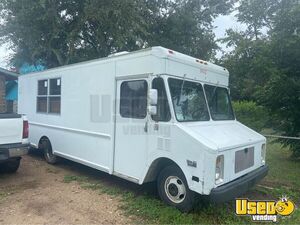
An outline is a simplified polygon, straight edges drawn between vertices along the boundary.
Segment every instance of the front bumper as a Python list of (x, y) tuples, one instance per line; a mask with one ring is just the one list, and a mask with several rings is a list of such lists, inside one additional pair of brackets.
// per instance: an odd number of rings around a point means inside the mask
[(219, 203), (228, 201), (240, 196), (249, 190), (256, 183), (267, 175), (269, 169), (267, 165), (265, 165), (233, 181), (213, 189), (212, 190), (210, 196), (210, 201), (214, 203)]
[(16, 144), (0, 145), (0, 162), (13, 158), (18, 158), (22, 156), (27, 154), (29, 149), (29, 144), (25, 144), (17, 143)]

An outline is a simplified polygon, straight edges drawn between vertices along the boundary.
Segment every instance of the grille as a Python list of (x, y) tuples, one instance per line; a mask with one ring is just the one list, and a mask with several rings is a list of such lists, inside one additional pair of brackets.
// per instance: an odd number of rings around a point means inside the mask
[(242, 150), (237, 151), (235, 154), (235, 173), (241, 172), (242, 171), (253, 166), (254, 164), (254, 147), (250, 147), (252, 148), (246, 148)]

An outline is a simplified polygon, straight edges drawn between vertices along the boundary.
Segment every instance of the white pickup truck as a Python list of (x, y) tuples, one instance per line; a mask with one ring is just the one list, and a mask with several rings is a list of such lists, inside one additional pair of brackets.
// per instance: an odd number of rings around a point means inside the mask
[(28, 139), (28, 135), (29, 131), (27, 118), (24, 116), (16, 114), (0, 114), (0, 171), (7, 173), (13, 173), (17, 171), (19, 167), (21, 158), (24, 155), (28, 153), (29, 145)]

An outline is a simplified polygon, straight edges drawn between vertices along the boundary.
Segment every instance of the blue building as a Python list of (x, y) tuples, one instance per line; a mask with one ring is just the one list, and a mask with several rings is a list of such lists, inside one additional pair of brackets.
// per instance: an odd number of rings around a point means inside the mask
[(18, 74), (4, 69), (0, 67), (0, 113), (4, 113), (6, 112), (10, 113), (18, 111), (17, 110), (18, 87), (17, 84)]
[[(0, 68), (0, 113), (5, 113), (3, 112), (12, 113), (16, 113), (17, 112), (18, 90), (18, 78), (19, 74)], [(36, 65), (31, 65), (27, 63), (24, 63), (22, 67), (19, 69), (21, 75), (25, 74), (38, 71), (42, 71), (46, 69), (41, 63), (40, 63)]]
[(7, 81), (6, 84), (6, 98), (5, 96), (7, 107), (7, 111), (10, 112), (15, 112), (16, 114), (17, 110), (18, 92), (18, 84), (17, 80), (13, 80), (11, 81)]

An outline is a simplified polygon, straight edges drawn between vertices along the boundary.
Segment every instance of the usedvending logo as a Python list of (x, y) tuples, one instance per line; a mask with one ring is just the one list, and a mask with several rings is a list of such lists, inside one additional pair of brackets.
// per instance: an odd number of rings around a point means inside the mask
[(278, 217), (280, 216), (284, 217), (292, 215), (296, 207), (294, 203), (286, 197), (282, 197), (279, 201), (255, 201), (247, 199), (236, 199), (236, 215), (241, 216), (251, 216), (253, 222), (254, 221), (260, 222), (263, 221), (276, 222), (278, 221)]

